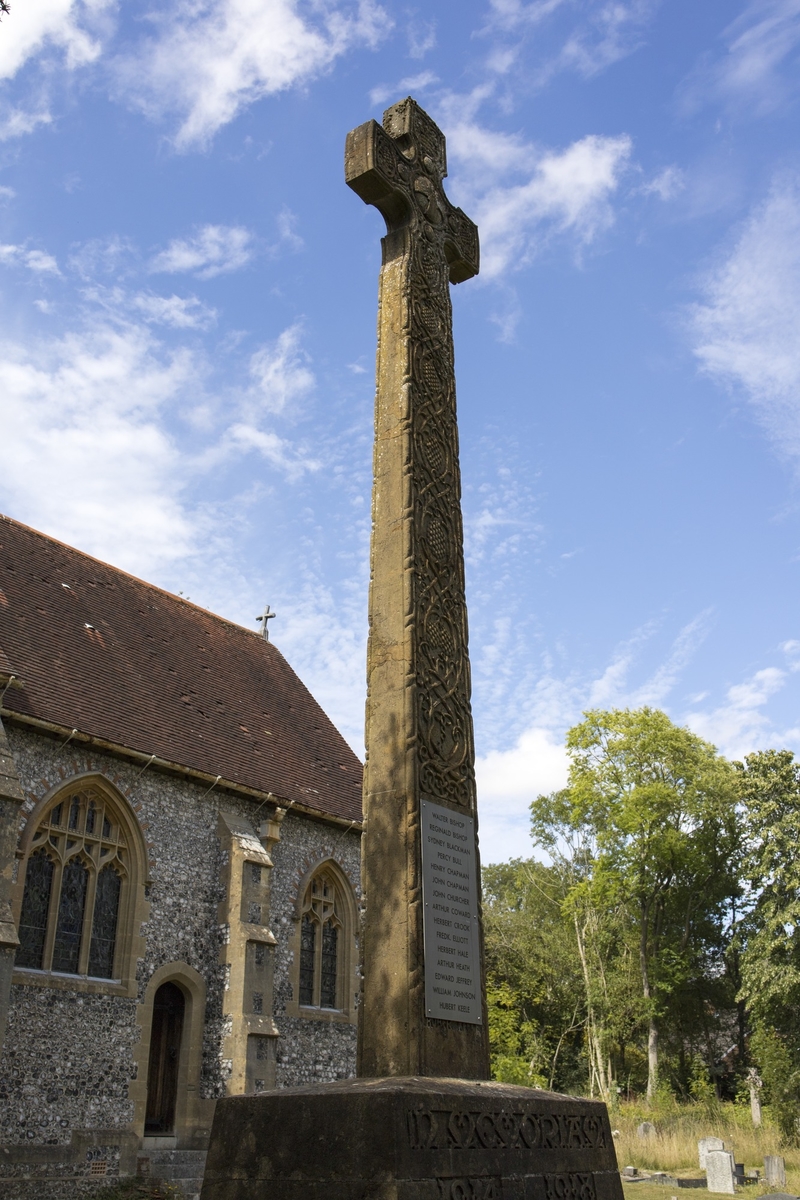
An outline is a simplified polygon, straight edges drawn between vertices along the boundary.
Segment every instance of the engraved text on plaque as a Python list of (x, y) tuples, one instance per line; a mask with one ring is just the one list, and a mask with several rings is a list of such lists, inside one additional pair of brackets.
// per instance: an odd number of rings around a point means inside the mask
[(472, 817), (426, 800), (421, 801), (421, 821), (424, 917), (425, 999), (427, 1017), (476, 1024), (482, 1024), (482, 1006), (475, 842), (475, 823)]

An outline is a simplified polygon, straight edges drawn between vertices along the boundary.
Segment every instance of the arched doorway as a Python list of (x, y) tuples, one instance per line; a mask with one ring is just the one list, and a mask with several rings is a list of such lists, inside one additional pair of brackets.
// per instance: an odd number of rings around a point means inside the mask
[(147, 1100), (145, 1126), (145, 1135), (170, 1135), (174, 1131), (182, 1031), (184, 1022), (185, 1000), (182, 990), (172, 982), (166, 982), (159, 987), (154, 998), (147, 1086)]

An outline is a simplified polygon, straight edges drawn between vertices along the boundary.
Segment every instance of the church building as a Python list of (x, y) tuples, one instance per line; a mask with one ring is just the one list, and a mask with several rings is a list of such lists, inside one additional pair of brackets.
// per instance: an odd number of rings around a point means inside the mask
[(362, 764), (274, 645), (261, 636), (12, 520), (0, 516), (0, 1194), (10, 1200), (101, 1194), (115, 1176), (167, 1179), (195, 1196), (217, 1098), (353, 1076), (355, 1067)]

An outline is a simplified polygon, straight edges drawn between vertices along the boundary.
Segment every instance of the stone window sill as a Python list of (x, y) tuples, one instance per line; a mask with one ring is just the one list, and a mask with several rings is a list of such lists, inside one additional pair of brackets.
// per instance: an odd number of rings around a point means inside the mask
[(13, 984), (34, 986), (88, 993), (127, 996), (136, 995), (135, 986), (133, 988), (119, 979), (104, 979), (90, 976), (49, 971), (31, 968), (14, 967), (12, 980)]
[(331, 1009), (300, 1005), (292, 1000), (286, 1003), (285, 1013), (287, 1017), (307, 1019), (331, 1023), (344, 1023), (355, 1024), (357, 1019), (355, 1012), (351, 1013), (346, 1010)]

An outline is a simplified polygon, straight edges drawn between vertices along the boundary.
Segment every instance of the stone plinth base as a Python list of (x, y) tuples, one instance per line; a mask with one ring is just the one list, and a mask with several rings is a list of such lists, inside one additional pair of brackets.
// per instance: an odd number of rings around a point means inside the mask
[(623, 1200), (607, 1111), (603, 1103), (498, 1083), (413, 1077), (353, 1080), (219, 1100), (212, 1130), (201, 1200)]

